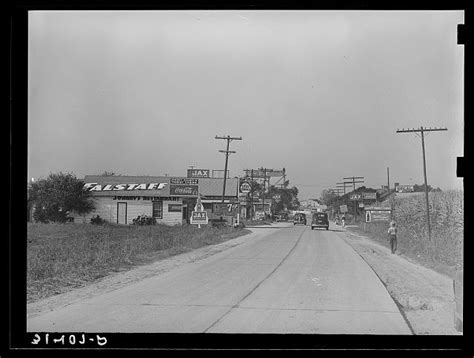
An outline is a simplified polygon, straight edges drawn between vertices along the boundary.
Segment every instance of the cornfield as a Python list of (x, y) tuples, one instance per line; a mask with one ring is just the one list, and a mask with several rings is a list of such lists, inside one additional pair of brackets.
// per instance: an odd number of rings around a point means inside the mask
[[(446, 191), (444, 192), (430, 192), (429, 197), (431, 232), (431, 240), (429, 240), (426, 218), (426, 207), (425, 196), (421, 195), (392, 199), (390, 204), (394, 210), (394, 219), (397, 223), (398, 229), (398, 248), (406, 253), (427, 258), (436, 263), (441, 263), (448, 266), (463, 267), (463, 244), (464, 222), (464, 200), (462, 191)], [(388, 224), (379, 222), (367, 225), (368, 231), (383, 238), (387, 236)]]

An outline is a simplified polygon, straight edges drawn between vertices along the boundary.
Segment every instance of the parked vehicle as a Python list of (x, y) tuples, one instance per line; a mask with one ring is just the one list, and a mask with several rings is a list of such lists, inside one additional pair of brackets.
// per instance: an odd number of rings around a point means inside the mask
[(278, 222), (288, 221), (288, 214), (286, 213), (278, 213), (280, 214), (275, 214), (274, 216), (274, 220)]
[(306, 214), (302, 213), (297, 213), (298, 214), (295, 214), (293, 222), (295, 224), (293, 225), (300, 224), (306, 225), (307, 223)]
[(312, 231), (316, 226), (316, 228), (320, 227), (324, 228), (329, 229), (329, 221), (328, 214), (324, 212), (318, 212), (313, 214), (312, 218), (311, 227)]

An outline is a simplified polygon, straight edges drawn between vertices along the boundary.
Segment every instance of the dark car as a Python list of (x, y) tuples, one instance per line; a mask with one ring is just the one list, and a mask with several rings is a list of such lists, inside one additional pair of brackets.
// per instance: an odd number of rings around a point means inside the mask
[(311, 229), (313, 230), (315, 227), (319, 227), (326, 228), (327, 231), (329, 228), (329, 223), (328, 214), (323, 212), (316, 212), (318, 213), (314, 213), (312, 217)]
[(287, 221), (288, 219), (288, 214), (286, 213), (278, 213), (280, 214), (275, 214), (274, 216), (274, 220), (278, 222)]
[(307, 221), (306, 216), (306, 214), (302, 213), (298, 213), (296, 214), (295, 214), (293, 222), (295, 224), (293, 225), (300, 224), (306, 225)]

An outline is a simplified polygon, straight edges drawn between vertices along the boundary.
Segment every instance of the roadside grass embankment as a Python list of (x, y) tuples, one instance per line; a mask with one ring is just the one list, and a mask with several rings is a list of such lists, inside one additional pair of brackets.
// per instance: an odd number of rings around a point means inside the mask
[[(429, 196), (431, 231), (431, 242), (428, 238), (426, 220), (426, 205), (424, 196), (416, 196), (404, 198), (395, 198), (392, 203), (394, 208), (394, 218), (398, 226), (398, 252), (419, 263), (441, 273), (453, 278), (456, 266), (462, 267), (463, 263), (464, 202), (463, 191), (447, 191), (445, 192), (431, 192)], [(364, 223), (360, 223), (356, 226), (348, 229), (367, 236), (376, 241), (388, 247), (387, 235), (388, 223), (382, 222), (366, 223), (364, 231)]]
[(259, 226), (268, 226), (272, 224), (272, 221), (268, 220), (245, 220), (243, 222), (246, 227)]
[(28, 223), (27, 232), (27, 301), (31, 302), (83, 286), (107, 275), (112, 272), (127, 270), (137, 265), (144, 264), (205, 246), (220, 243), (250, 233), (250, 231), (242, 228), (233, 228), (227, 227), (215, 228), (204, 226), (200, 229), (193, 225), (177, 226), (156, 225), (148, 226), (123, 226), (110, 224), (102, 225), (80, 224), (50, 224)]

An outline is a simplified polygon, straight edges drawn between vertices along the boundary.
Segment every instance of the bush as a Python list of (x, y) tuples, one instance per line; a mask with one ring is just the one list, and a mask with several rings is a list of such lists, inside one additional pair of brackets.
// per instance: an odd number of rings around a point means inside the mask
[(148, 216), (146, 215), (142, 215), (132, 220), (133, 225), (155, 225), (156, 223), (156, 219), (153, 217)]
[(96, 225), (103, 225), (106, 221), (103, 219), (98, 215), (97, 215), (93, 217), (92, 217), (90, 221), (91, 224)]

